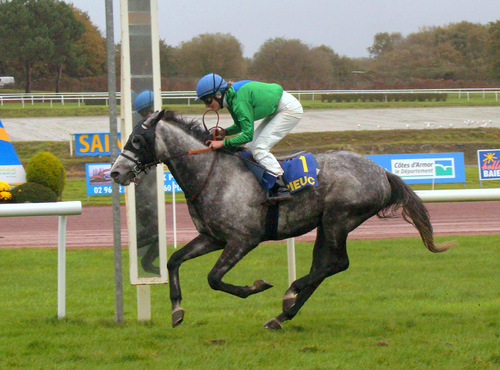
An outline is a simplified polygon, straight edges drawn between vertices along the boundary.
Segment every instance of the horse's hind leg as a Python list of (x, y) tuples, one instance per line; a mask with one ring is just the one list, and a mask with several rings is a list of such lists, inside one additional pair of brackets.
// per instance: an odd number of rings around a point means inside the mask
[(295, 281), (286, 292), (283, 301), (283, 312), (275, 318), (270, 320), (264, 324), (264, 327), (272, 329), (280, 329), (283, 322), (292, 319), (326, 277), (348, 269), (349, 263), (346, 248), (347, 232), (333, 228), (332, 232), (326, 231), (322, 224), (318, 228), (317, 237), (314, 248), (312, 266), (309, 274)]
[(144, 271), (156, 274), (160, 274), (160, 270), (159, 267), (155, 266), (153, 263), (159, 255), (159, 252), (158, 243), (149, 246), (148, 249), (144, 255), (141, 260), (141, 266), (143, 267)]
[(273, 285), (263, 280), (255, 280), (252, 286), (238, 286), (226, 283), (222, 281), (223, 276), (232, 269), (247, 253), (256, 247), (256, 245), (250, 245), (242, 247), (240, 243), (228, 243), (220, 257), (213, 268), (208, 275), (208, 281), (210, 286), (215, 290), (220, 290), (230, 294), (232, 294), (242, 298), (246, 298), (250, 295), (261, 292), (272, 287)]
[(184, 312), (180, 305), (182, 298), (179, 276), (179, 268), (182, 263), (188, 260), (208, 253), (217, 250), (222, 249), (223, 245), (214, 239), (200, 234), (189, 243), (179, 250), (174, 253), (170, 258), (167, 264), (169, 275), (170, 298), (172, 305), (172, 322), (173, 328), (183, 322)]

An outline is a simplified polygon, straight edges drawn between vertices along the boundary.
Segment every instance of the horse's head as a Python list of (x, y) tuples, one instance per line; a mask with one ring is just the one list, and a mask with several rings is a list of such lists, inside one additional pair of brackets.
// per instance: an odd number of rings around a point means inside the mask
[(161, 120), (164, 114), (164, 110), (154, 113), (142, 123), (137, 125), (128, 139), (121, 153), (111, 168), (110, 175), (115, 182), (124, 186), (128, 185), (132, 182), (138, 183), (139, 175), (151, 167), (159, 163), (156, 155), (155, 146), (155, 132), (157, 123)]

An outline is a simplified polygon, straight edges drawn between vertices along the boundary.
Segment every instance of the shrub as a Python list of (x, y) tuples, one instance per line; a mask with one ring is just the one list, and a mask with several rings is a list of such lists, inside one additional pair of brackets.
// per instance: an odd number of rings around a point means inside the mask
[(65, 185), (66, 175), (64, 167), (59, 159), (49, 152), (40, 152), (31, 158), (26, 168), (26, 176), (27, 182), (34, 182), (45, 186), (52, 190), (59, 198), (61, 196)]
[(28, 202), (32, 203), (47, 202), (57, 202), (57, 196), (55, 192), (49, 188), (41, 184), (32, 182), (27, 182), (27, 183), (20, 185), (16, 187), (11, 191), (13, 203), (24, 203)]

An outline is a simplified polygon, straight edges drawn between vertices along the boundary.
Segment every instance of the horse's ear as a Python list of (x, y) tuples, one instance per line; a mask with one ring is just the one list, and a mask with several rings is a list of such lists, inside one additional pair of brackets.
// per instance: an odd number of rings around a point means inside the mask
[(165, 111), (163, 110), (161, 111), (157, 111), (153, 113), (142, 123), (142, 127), (145, 129), (147, 129), (156, 125), (158, 121), (162, 119), (163, 116)]
[(165, 113), (165, 109), (164, 109), (160, 111), (155, 119), (155, 123), (156, 123), (162, 119), (164, 117)]

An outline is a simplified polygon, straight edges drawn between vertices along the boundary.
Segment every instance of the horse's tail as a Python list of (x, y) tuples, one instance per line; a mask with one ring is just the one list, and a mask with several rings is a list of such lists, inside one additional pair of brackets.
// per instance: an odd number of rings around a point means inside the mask
[(404, 219), (415, 227), (419, 232), (423, 242), (427, 249), (434, 253), (443, 252), (452, 247), (456, 243), (452, 242), (442, 243), (435, 246), (433, 235), (433, 230), (428, 211), (422, 201), (412, 189), (398, 176), (386, 171), (391, 188), (391, 198), (388, 206), (378, 213), (378, 217), (388, 217), (402, 207), (402, 215)]

